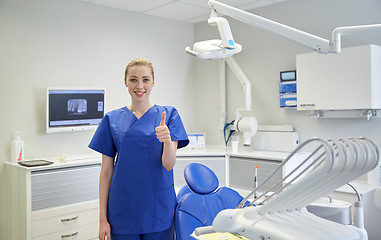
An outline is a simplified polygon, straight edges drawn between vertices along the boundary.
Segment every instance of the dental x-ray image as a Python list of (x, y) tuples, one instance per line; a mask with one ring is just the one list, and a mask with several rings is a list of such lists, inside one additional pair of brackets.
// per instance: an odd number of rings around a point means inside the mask
[(85, 99), (69, 99), (68, 102), (67, 106), (67, 110), (69, 115), (83, 115), (87, 114), (87, 100)]

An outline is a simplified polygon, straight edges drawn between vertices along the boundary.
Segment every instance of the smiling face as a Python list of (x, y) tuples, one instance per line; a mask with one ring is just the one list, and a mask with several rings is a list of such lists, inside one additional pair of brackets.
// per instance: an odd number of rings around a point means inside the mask
[(151, 68), (149, 66), (141, 65), (136, 65), (129, 68), (125, 80), (125, 84), (128, 89), (128, 91), (131, 96), (133, 103), (149, 103), (149, 96), (154, 85), (154, 79)]

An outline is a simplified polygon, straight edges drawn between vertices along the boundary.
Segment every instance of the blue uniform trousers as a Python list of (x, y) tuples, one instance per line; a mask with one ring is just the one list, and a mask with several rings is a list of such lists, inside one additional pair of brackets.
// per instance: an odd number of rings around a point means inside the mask
[(111, 240), (174, 240), (174, 228), (172, 225), (172, 227), (168, 229), (163, 231), (145, 234), (125, 234), (121, 235), (117, 234), (111, 234)]

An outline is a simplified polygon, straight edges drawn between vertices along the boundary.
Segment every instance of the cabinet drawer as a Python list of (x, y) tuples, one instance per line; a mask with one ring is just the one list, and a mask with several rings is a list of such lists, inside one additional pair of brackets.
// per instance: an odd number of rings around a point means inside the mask
[(36, 240), (82, 240), (97, 239), (98, 233), (98, 225), (99, 224), (95, 223), (79, 227), (76, 227), (62, 231), (44, 235), (42, 236), (34, 237), (31, 239)]
[(100, 164), (92, 164), (92, 165), (68, 167), (36, 171), (31, 173), (31, 201), (32, 211), (46, 209), (54, 207), (88, 201), (98, 199), (98, 191), (99, 175), (101, 167)]
[[(98, 225), (98, 216), (99, 214), (98, 209), (92, 209), (88, 210), (69, 213), (64, 214), (32, 221), (32, 237), (44, 235), (51, 233), (60, 232), (62, 231), (69, 232), (73, 231), (71, 229), (77, 228), (89, 224), (94, 224)], [(71, 238), (66, 238), (69, 239)]]

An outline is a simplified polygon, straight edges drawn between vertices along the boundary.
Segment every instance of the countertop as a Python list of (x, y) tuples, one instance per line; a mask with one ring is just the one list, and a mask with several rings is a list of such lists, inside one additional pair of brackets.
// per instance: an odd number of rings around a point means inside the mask
[[(211, 156), (218, 156), (223, 157), (227, 156), (232, 157), (237, 157), (252, 158), (266, 160), (279, 161), (283, 161), (290, 154), (286, 152), (265, 151), (261, 151), (255, 150), (251, 147), (239, 147), (237, 152), (233, 153), (230, 147), (220, 146), (216, 146), (212, 145), (210, 146), (206, 146), (205, 149), (193, 149), (185, 148), (177, 150), (177, 157), (188, 157)], [(68, 156), (65, 162), (60, 161), (58, 157), (42, 158), (45, 160), (49, 160), (54, 162), (54, 164), (43, 166), (29, 167), (25, 167), (18, 164), (14, 162), (5, 162), (5, 165), (16, 166), (34, 171), (38, 170), (51, 169), (65, 167), (78, 166), (92, 164), (101, 163), (101, 155), (77, 155), (75, 156)], [(378, 187), (369, 185), (362, 177), (351, 182), (350, 183), (358, 190), (360, 194), (363, 194), (373, 190)], [(335, 191), (349, 193), (353, 193), (353, 190), (349, 186), (345, 185)], [(246, 193), (246, 190), (240, 189), (242, 191)]]
[(5, 162), (6, 165), (23, 168), (32, 171), (36, 171), (49, 169), (53, 169), (65, 167), (69, 167), (78, 166), (101, 163), (101, 156), (87, 155), (79, 156), (71, 156), (66, 159), (66, 161), (61, 161), (56, 157), (33, 159), (29, 159), (25, 161), (32, 160), (46, 160), (51, 161), (54, 163), (53, 164), (41, 166), (27, 167), (17, 164), (19, 163), (13, 162)]
[(177, 150), (177, 157), (184, 157), (207, 156), (228, 156), (237, 157), (254, 158), (268, 160), (282, 161), (290, 154), (286, 152), (266, 151), (261, 151), (255, 150), (251, 147), (244, 147), (246, 146), (239, 147), (237, 152), (232, 152), (231, 147), (220, 146), (216, 146), (210, 145), (212, 146), (206, 146), (205, 149), (193, 149), (185, 148)]

